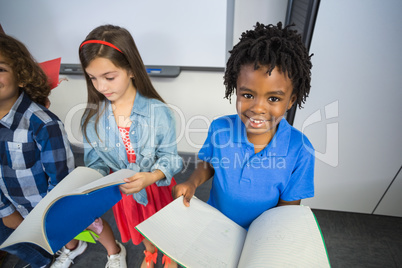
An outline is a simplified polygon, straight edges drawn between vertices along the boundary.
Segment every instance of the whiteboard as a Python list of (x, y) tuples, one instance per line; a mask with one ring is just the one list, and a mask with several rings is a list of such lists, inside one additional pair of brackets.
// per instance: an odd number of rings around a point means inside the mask
[(126, 28), (133, 36), (142, 57), (145, 65), (157, 65), (195, 67), (224, 67), (227, 53), (227, 27), (233, 27), (233, 25), (227, 25), (227, 9), (229, 0), (113, 0), (71, 0), (65, 1), (43, 0), (0, 0), (0, 22), (6, 34), (13, 36), (25, 44), (38, 62), (60, 57), (62, 58), (62, 64), (79, 64), (78, 47), (92, 29), (102, 24), (113, 24)]

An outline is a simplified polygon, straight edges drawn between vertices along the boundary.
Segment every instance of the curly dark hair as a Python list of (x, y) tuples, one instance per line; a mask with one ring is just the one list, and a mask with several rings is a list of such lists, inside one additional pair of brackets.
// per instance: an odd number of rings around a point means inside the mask
[(32, 101), (45, 106), (47, 98), (50, 93), (50, 86), (48, 83), (48, 77), (32, 56), (24, 44), (12, 37), (5, 34), (0, 33), (0, 53), (5, 59), (8, 65), (12, 68), (16, 81), (18, 85), (24, 85), (21, 89), (29, 96)]
[(309, 56), (306, 48), (302, 41), (301, 36), (296, 31), (290, 28), (294, 24), (283, 27), (281, 22), (277, 22), (277, 27), (271, 24), (265, 25), (257, 22), (253, 29), (242, 33), (240, 40), (230, 52), (230, 56), (228, 60), (224, 76), (224, 84), (226, 88), (225, 97), (230, 100), (231, 95), (235, 92), (238, 76), (242, 66), (252, 64), (254, 64), (255, 71), (262, 66), (268, 67), (267, 73), (271, 74), (272, 70), (277, 67), (290, 78), (293, 86), (293, 94), (297, 96), (296, 104), (301, 108), (309, 94), (310, 89), (311, 71), (312, 66), (311, 57), (313, 54)]

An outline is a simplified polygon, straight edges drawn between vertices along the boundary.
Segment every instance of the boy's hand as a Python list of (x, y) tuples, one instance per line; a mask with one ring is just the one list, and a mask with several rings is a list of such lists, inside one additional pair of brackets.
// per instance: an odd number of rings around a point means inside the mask
[(23, 218), (19, 212), (17, 211), (15, 211), (10, 215), (2, 218), (3, 222), (3, 224), (7, 227), (11, 229), (15, 229), (22, 223), (23, 219)]
[(191, 198), (194, 196), (196, 188), (196, 186), (192, 183), (188, 181), (185, 182), (180, 184), (175, 185), (172, 190), (172, 195), (174, 199), (179, 198), (177, 197), (183, 196), (183, 202), (186, 207), (189, 207)]
[(127, 178), (123, 180), (127, 183), (119, 185), (120, 191), (126, 195), (140, 192), (141, 190), (157, 181), (158, 179), (157, 175), (156, 173), (146, 172), (139, 172), (134, 175), (134, 176)]

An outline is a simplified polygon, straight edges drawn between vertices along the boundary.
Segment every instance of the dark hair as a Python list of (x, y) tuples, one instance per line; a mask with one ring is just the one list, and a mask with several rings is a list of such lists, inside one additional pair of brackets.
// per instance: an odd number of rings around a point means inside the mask
[(16, 84), (24, 86), (21, 89), (29, 96), (32, 101), (45, 106), (46, 100), (50, 93), (50, 86), (48, 83), (48, 77), (32, 56), (24, 44), (12, 37), (5, 34), (0, 33), (0, 54), (6, 59), (7, 63), (11, 68), (14, 74), (14, 79), (16, 80)]
[[(92, 116), (96, 115), (96, 121), (97, 123), (102, 112), (100, 110), (100, 103), (106, 99), (104, 95), (100, 94), (93, 85), (91, 80), (85, 70), (93, 60), (100, 57), (108, 59), (116, 66), (125, 70), (133, 75), (132, 82), (138, 92), (145, 97), (157, 99), (164, 102), (153, 86), (147, 73), (141, 57), (131, 34), (125, 29), (121, 27), (112, 25), (103, 25), (93, 29), (82, 43), (89, 40), (99, 40), (108, 42), (118, 48), (121, 52), (114, 48), (107, 45), (96, 43), (88, 43), (79, 48), (79, 56), (82, 68), (83, 68), (86, 80), (88, 93), (88, 103), (85, 111), (83, 115), (83, 120), (82, 129), (86, 138), (86, 128), (89, 121)], [(93, 107), (97, 107), (95, 110)]]
[(257, 22), (253, 29), (242, 33), (239, 43), (234, 46), (230, 53), (230, 57), (227, 63), (226, 70), (224, 76), (224, 84), (226, 87), (225, 98), (229, 99), (235, 90), (239, 73), (243, 65), (253, 64), (255, 70), (259, 69), (262, 65), (268, 67), (267, 73), (271, 74), (272, 70), (277, 67), (291, 79), (293, 87), (293, 92), (296, 96), (296, 104), (301, 108), (309, 94), (310, 88), (311, 72), (312, 64), (307, 50), (296, 30), (290, 29), (291, 25), (282, 28), (282, 23), (278, 22), (277, 27), (271, 24), (265, 25)]

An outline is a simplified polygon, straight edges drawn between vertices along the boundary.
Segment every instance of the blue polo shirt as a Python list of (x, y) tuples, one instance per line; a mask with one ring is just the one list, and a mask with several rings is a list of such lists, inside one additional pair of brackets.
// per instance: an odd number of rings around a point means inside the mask
[(265, 211), (276, 206), (279, 200), (292, 201), (307, 198), (314, 196), (314, 151), (313, 147), (305, 135), (290, 125), (286, 120), (282, 119), (272, 140), (263, 150), (256, 154), (254, 152), (254, 145), (248, 141), (244, 124), (237, 114), (222, 117), (213, 121), (210, 126), (207, 138), (198, 155), (200, 159), (211, 164), (215, 171), (208, 203), (220, 211), (238, 224), (247, 229), (252, 221)]

